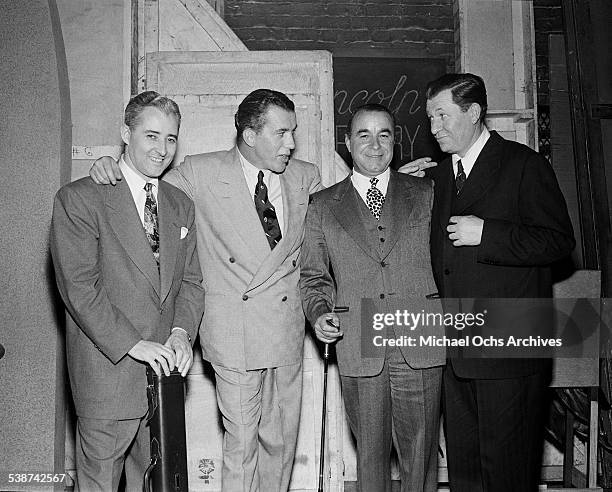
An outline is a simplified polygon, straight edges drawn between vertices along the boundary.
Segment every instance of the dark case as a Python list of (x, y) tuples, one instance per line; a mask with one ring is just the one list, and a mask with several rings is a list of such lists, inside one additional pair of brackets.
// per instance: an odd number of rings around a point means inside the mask
[(151, 463), (145, 475), (144, 484), (144, 492), (188, 492), (187, 452), (186, 447), (184, 380), (179, 371), (172, 371), (170, 375), (158, 377), (151, 368), (147, 366), (147, 378), (148, 382), (147, 391), (149, 406), (149, 410), (147, 418), (150, 429), (151, 453)]

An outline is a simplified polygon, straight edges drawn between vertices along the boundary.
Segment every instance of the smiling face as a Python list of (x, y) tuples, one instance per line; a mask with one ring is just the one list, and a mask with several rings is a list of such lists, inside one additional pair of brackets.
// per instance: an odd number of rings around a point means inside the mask
[(241, 151), (247, 160), (260, 169), (268, 169), (276, 173), (284, 172), (292, 152), (295, 148), (294, 134), (297, 127), (295, 112), (286, 110), (272, 104), (266, 111), (263, 125), (259, 131), (249, 128), (244, 131), (242, 137), (246, 145), (241, 147)]
[(465, 111), (453, 101), (451, 89), (447, 89), (427, 100), (426, 109), (430, 121), (431, 131), (443, 152), (456, 154), (463, 158), (465, 154), (480, 135), (482, 128), (479, 118), (481, 109), (477, 103), (472, 103)]
[(126, 151), (129, 157), (130, 162), (125, 162), (145, 179), (158, 178), (172, 162), (176, 151), (179, 125), (176, 115), (167, 114), (155, 107), (146, 107), (139, 114), (135, 124), (131, 128), (123, 124), (122, 129), (122, 139), (127, 145)]
[(353, 119), (351, 127), (351, 134), (345, 136), (345, 142), (348, 149), (351, 154), (355, 170), (364, 176), (373, 177), (383, 173), (389, 166), (393, 157), (394, 139), (394, 128), (392, 119), (387, 113), (380, 111), (364, 111), (357, 114)]

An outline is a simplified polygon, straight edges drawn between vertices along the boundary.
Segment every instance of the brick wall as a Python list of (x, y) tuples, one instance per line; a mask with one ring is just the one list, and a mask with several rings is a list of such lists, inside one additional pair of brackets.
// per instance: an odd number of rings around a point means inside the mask
[(450, 70), (454, 62), (454, 41), (452, 0), (229, 0), (225, 0), (225, 20), (250, 50), (303, 50), (324, 49), (334, 52), (350, 49), (401, 49), (407, 57), (434, 58), (447, 58)]
[[(448, 71), (454, 71), (455, 44), (453, 0), (225, 0), (225, 20), (250, 50), (301, 49), (324, 49), (334, 52), (350, 49), (368, 48), (379, 49), (397, 48), (405, 52), (405, 56), (447, 59)], [(548, 34), (553, 33), (563, 33), (561, 0), (534, 0), (536, 56), (539, 104), (548, 105)]]

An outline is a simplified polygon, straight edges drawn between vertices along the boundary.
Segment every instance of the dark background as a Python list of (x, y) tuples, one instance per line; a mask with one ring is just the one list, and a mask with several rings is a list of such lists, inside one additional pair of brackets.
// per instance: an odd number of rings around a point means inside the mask
[(379, 103), (390, 109), (396, 118), (394, 158), (391, 165), (395, 170), (403, 164), (420, 157), (429, 156), (438, 160), (442, 155), (437, 144), (430, 133), (426, 110), (425, 88), (428, 82), (444, 74), (446, 70), (446, 65), (443, 59), (422, 59), (391, 57), (351, 57), (333, 57), (334, 81), (334, 110), (336, 151), (351, 166), (350, 155), (345, 145), (345, 134), (349, 118), (356, 108), (367, 103)]

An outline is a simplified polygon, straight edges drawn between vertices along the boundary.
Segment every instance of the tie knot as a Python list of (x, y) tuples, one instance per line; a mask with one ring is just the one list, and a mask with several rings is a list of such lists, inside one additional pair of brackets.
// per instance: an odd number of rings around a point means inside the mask
[(263, 183), (264, 175), (263, 171), (260, 170), (258, 174), (258, 180), (257, 184), (261, 186)]
[(457, 170), (458, 174), (460, 173), (464, 173), (464, 169), (461, 160), (458, 160), (457, 163)]
[(153, 186), (151, 182), (147, 182), (144, 187), (145, 190), (147, 194), (151, 193), (152, 191)]
[(379, 179), (375, 177), (373, 177), (370, 179), (371, 187), (376, 187), (377, 183), (378, 183)]

